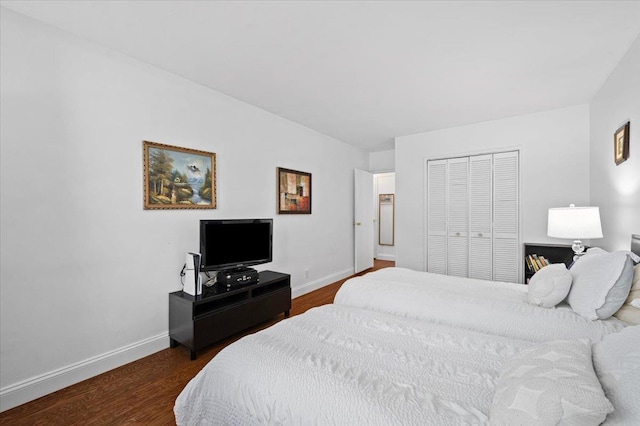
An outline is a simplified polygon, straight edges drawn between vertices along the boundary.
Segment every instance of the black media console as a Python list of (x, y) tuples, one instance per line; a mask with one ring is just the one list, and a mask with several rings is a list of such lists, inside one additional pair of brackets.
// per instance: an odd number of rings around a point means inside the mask
[(180, 291), (169, 293), (169, 327), (170, 345), (173, 349), (180, 343), (190, 349), (192, 361), (196, 359), (196, 351), (241, 331), (261, 323), (283, 312), (286, 318), (290, 316), (291, 299), (290, 275), (271, 271), (260, 271), (258, 283), (242, 285), (229, 288), (217, 284), (204, 290), (203, 295), (193, 296)]

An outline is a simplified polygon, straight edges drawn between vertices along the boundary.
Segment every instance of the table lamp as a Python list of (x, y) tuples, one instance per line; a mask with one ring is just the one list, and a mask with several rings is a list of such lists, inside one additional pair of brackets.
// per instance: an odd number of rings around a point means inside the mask
[(603, 238), (599, 211), (599, 207), (577, 207), (572, 204), (568, 207), (560, 208), (550, 208), (548, 212), (548, 228), (547, 235), (550, 237), (572, 239), (574, 240), (572, 247), (574, 254), (574, 260), (577, 260), (579, 256), (583, 254), (584, 248), (581, 239)]

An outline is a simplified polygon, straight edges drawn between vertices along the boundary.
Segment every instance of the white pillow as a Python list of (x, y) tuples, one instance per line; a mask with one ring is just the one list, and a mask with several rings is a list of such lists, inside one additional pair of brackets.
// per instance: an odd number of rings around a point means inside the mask
[(618, 332), (605, 336), (601, 342), (593, 345), (593, 360), (594, 368), (606, 395), (614, 407), (614, 412), (608, 415), (607, 424), (631, 425), (639, 423), (640, 419), (640, 326), (630, 326)]
[(506, 362), (496, 386), (496, 390), (490, 412), (490, 425), (599, 425), (614, 408), (604, 394), (593, 368), (591, 358), (591, 346), (588, 339), (573, 339), (548, 342), (525, 349)]
[(544, 267), (534, 274), (529, 283), (528, 290), (528, 303), (547, 308), (555, 307), (559, 303), (566, 298), (570, 290), (572, 281), (572, 275), (566, 268), (565, 264), (561, 263), (557, 264), (552, 264)]
[[(635, 265), (636, 264), (640, 263), (640, 256), (631, 251), (624, 250), (620, 250), (616, 252), (626, 253), (631, 258)], [(593, 247), (588, 249), (587, 249), (586, 253), (589, 254), (608, 254), (609, 252), (599, 247)]]
[(629, 294), (633, 276), (633, 262), (626, 252), (620, 252), (607, 253), (602, 250), (594, 251), (590, 250), (576, 261), (570, 271), (573, 277), (573, 283), (568, 297), (568, 301), (572, 309), (581, 316), (593, 320), (610, 318), (624, 303)]

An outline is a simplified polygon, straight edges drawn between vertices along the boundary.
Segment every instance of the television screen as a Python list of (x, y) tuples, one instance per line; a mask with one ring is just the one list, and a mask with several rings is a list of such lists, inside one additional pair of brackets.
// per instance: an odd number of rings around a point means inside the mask
[(200, 237), (201, 271), (216, 271), (224, 269), (240, 268), (265, 263), (272, 261), (272, 237), (273, 219), (230, 219), (228, 220), (200, 220)]

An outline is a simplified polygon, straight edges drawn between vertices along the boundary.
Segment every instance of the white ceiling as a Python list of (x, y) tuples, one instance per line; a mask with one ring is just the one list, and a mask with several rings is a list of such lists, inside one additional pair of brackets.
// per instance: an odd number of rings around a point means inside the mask
[(403, 135), (587, 103), (605, 81), (640, 32), (640, 1), (419, 2), (379, 1), (254, 2), (164, 1), (1, 1), (2, 6), (73, 33), (371, 152), (393, 147), (393, 137)]

